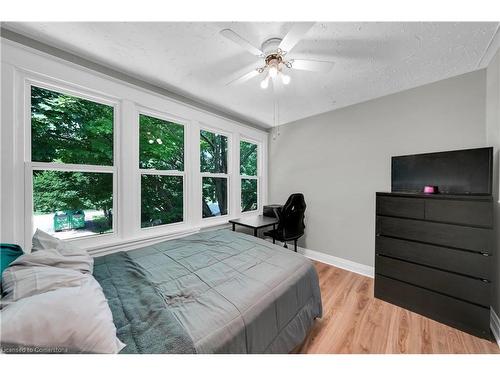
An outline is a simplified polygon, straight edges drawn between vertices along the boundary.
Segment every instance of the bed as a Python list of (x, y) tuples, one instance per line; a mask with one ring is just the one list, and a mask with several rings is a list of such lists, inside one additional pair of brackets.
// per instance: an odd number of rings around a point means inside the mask
[(314, 321), (323, 314), (317, 273), (311, 262), (301, 255), (251, 236), (223, 229), (204, 232), (126, 252), (120, 252), (95, 259), (94, 276), (101, 285), (110, 306), (119, 339), (127, 345), (121, 353), (289, 353), (304, 340)]

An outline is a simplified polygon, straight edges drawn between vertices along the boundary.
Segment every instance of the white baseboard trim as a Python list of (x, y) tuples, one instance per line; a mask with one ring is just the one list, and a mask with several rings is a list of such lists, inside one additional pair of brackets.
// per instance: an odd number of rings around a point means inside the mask
[(314, 260), (334, 266), (340, 268), (365, 276), (372, 278), (374, 277), (374, 267), (358, 263), (345, 259), (337, 257), (327, 254), (316, 251), (298, 247), (298, 252), (302, 254), (308, 258)]
[(490, 308), (490, 328), (499, 347), (500, 347), (500, 319), (496, 313), (493, 309), (494, 308)]

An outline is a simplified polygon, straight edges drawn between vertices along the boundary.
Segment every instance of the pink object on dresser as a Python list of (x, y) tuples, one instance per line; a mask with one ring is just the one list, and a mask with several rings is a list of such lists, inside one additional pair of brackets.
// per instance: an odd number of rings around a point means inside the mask
[(425, 186), (424, 189), (424, 193), (429, 194), (433, 194), (437, 193), (437, 186)]

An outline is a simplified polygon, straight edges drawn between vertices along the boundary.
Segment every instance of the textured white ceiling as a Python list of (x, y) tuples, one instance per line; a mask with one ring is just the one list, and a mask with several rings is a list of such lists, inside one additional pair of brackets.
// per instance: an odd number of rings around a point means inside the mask
[(93, 23), (3, 23), (9, 29), (168, 89), (176, 88), (185, 95), (241, 115), (262, 126), (271, 126), (277, 122), (282, 124), (317, 114), (482, 68), (480, 62), (497, 29), (498, 23), (316, 23), (291, 53), (290, 57), (336, 61), (334, 68), (327, 74), (299, 71), (291, 71), (292, 82), (277, 94), (279, 113), (278, 120), (274, 119), (273, 90), (260, 90), (259, 77), (235, 86), (224, 85), (238, 72), (242, 73), (262, 64), (257, 58), (218, 34), (221, 29), (229, 27), (258, 47), (267, 38), (284, 36), (293, 24), (287, 23)]

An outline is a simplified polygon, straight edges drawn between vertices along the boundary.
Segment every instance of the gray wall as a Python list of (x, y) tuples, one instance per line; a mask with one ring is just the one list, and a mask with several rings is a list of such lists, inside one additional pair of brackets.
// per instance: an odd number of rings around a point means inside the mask
[(299, 244), (307, 248), (370, 266), (374, 265), (375, 203), (375, 191), (390, 191), (390, 158), (394, 155), (408, 154), (486, 146), (486, 70), (481, 70), (305, 119), (280, 127), (278, 136), (275, 132), (270, 133), (269, 174), (270, 203), (284, 202), (291, 192), (304, 192), (307, 205), (306, 235)]
[(487, 143), (495, 148), (494, 171), (494, 193), (496, 209), (497, 237), (497, 255), (495, 259), (495, 275), (493, 287), (493, 306), (496, 313), (500, 316), (500, 253), (499, 249), (500, 239), (500, 232), (498, 225), (500, 222), (500, 204), (498, 203), (499, 195), (499, 177), (498, 173), (499, 169), (500, 132), (500, 51), (497, 52), (487, 69), (487, 100), (486, 113), (487, 135)]

